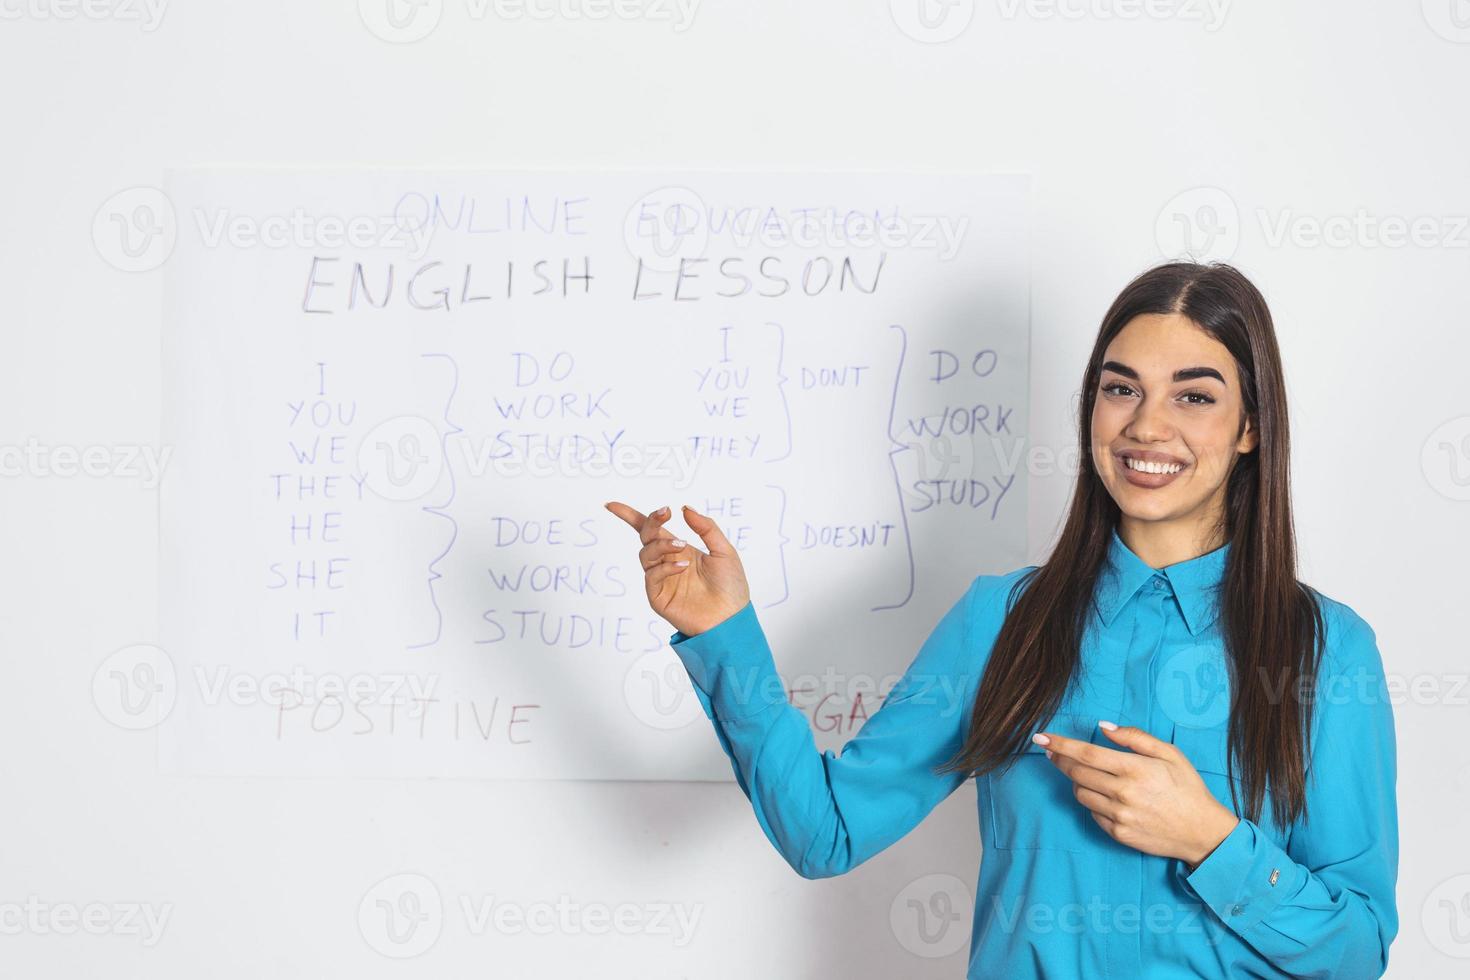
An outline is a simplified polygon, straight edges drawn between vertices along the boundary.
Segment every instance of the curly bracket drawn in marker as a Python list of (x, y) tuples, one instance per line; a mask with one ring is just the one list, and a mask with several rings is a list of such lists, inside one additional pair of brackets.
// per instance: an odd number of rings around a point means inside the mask
[(786, 492), (783, 488), (774, 484), (765, 485), (774, 491), (779, 495), (780, 505), (776, 525), (778, 563), (780, 567), (783, 590), (780, 598), (765, 604), (762, 608), (769, 608), (783, 603), (789, 599), (790, 592), (789, 579), (784, 552), (785, 545), (792, 540), (784, 534), (784, 520), (786, 509)]
[(790, 378), (783, 373), (784, 349), (784, 329), (779, 323), (768, 321), (766, 325), (774, 329), (777, 336), (777, 347), (775, 368), (777, 381), (776, 388), (781, 400), (784, 415), (787, 443), (785, 452), (782, 456), (770, 457), (765, 462), (775, 462), (787, 459), (791, 456), (793, 443), (791, 414), (784, 386)]
[(465, 431), (451, 420), (449, 414), (457, 391), (459, 375), (458, 365), (452, 355), (445, 353), (427, 353), (420, 356), (427, 358), (443, 358), (449, 362), (452, 372), (450, 391), (445, 402), (443, 417), (446, 427), (440, 439), (445, 468), (449, 481), (449, 491), (447, 499), (440, 504), (422, 506), (423, 512), (448, 520), (451, 530), (449, 540), (443, 551), (428, 563), (426, 583), (431, 603), (435, 612), (436, 622), (433, 639), (428, 642), (408, 645), (408, 650), (422, 649), (438, 644), (443, 634), (443, 612), (438, 602), (434, 583), (443, 576), (436, 567), (453, 549), (458, 537), (458, 522), (445, 510), (455, 501), (456, 489), (456, 480), (448, 449), (449, 436)]
[(890, 329), (898, 331), (899, 343), (898, 363), (895, 369), (887, 432), (892, 447), (888, 454), (890, 467), (893, 473), (895, 492), (899, 505), (898, 509), (902, 522), (908, 569), (908, 592), (902, 600), (896, 603), (871, 607), (872, 611), (900, 608), (904, 606), (913, 598), (916, 579), (911, 535), (904, 501), (900, 474), (894, 457), (903, 452), (911, 451), (912, 447), (895, 439), (894, 428), (898, 389), (906, 356), (907, 335), (902, 325), (890, 324)]

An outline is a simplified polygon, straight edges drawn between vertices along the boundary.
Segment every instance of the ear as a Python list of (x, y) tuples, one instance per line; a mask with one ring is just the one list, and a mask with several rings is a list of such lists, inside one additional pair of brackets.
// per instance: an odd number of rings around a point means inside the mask
[(1243, 430), (1237, 442), (1237, 453), (1246, 453), (1254, 450), (1258, 444), (1258, 432), (1254, 424), (1254, 419), (1247, 415), (1244, 421)]

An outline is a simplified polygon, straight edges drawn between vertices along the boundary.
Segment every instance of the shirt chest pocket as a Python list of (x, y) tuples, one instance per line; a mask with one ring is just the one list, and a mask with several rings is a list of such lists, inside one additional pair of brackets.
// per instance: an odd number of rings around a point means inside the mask
[[(1193, 727), (1175, 723), (1172, 740), (1199, 773), (1206, 786), (1220, 803), (1238, 816), (1244, 816), (1245, 791), (1238, 769), (1233, 777), (1227, 772), (1227, 728), (1225, 724), (1209, 727)], [(1273, 795), (1268, 787), (1264, 796), (1261, 815), (1257, 823), (1280, 846), (1285, 847), (1290, 836), (1289, 832), (1276, 823), (1272, 815)], [(1232, 804), (1232, 783), (1238, 806)]]
[[(1054, 850), (1080, 852), (1096, 845), (1105, 834), (1074, 796), (1072, 781), (1046, 757), (1044, 747), (1028, 741), (1024, 749), (1010, 758), (1008, 767), (987, 772), (983, 785), (988, 835), (984, 845), (1004, 850)], [(1091, 742), (1095, 722), (1060, 714), (1040, 730)]]

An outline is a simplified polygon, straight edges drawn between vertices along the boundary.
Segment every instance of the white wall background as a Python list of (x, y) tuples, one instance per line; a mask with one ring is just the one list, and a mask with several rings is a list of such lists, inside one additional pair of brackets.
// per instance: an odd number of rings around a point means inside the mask
[[(957, 37), (931, 44), (900, 31), (888, 2), (701, 3), (684, 29), (667, 19), (502, 16), (446, 0), (437, 28), (416, 43), (388, 44), (367, 29), (354, 2), (168, 3), (159, 19), (119, 0), (0, 0), (0, 326), (0, 445), (157, 447), (160, 275), (113, 270), (92, 247), (93, 213), (120, 189), (159, 182), (166, 166), (975, 171), (1034, 175), (1032, 433), (1041, 452), (1069, 446), (1075, 381), (1104, 307), (1129, 276), (1178, 245), (1176, 215), (1195, 220), (1195, 244), (1232, 256), (1268, 293), (1286, 360), (1296, 445), (1295, 490), (1304, 579), (1352, 606), (1375, 627), (1390, 674), (1411, 683), (1399, 704), (1402, 922), (1391, 977), (1460, 976), (1470, 955), (1470, 849), (1463, 832), (1470, 791), (1465, 544), (1470, 540), (1470, 230), (1470, 138), (1462, 102), (1470, 77), (1470, 14), (1462, 0), (1402, 2), (1155, 4), (1139, 17), (1120, 0), (981, 0)], [(171, 913), (159, 943), (131, 934), (0, 934), (0, 971), (9, 976), (455, 976), (866, 977), (963, 975), (964, 951), (936, 961), (913, 955), (889, 926), (889, 906), (911, 881), (938, 872), (972, 883), (980, 857), (971, 789), (961, 790), (912, 835), (846, 878), (806, 883), (779, 860), (733, 784), (179, 780), (155, 776), (152, 736), (117, 730), (90, 699), (92, 671), (114, 649), (155, 639), (156, 493), (129, 475), (63, 477), (31, 465), (0, 479), (0, 624), (4, 805), (0, 834), (0, 903), (75, 906), (145, 903)], [(554, 902), (563, 894), (584, 906), (678, 902), (700, 912), (692, 943), (677, 948), (668, 935), (476, 933), (458, 901)], [(398, 870), (428, 874), (450, 905), (439, 942), (419, 960), (380, 957), (358, 932), (357, 905), (374, 882)], [(1044, 557), (1070, 486), (1066, 472), (1030, 474), (1032, 560)], [(1395, 222), (1419, 225), (1419, 243), (1394, 238)], [(1335, 245), (1313, 239), (1320, 227), (1347, 229)]]

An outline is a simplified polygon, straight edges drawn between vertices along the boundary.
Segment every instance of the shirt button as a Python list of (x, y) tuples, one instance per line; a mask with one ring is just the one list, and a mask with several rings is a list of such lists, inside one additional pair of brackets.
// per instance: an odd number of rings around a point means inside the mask
[(1244, 910), (1244, 905), (1237, 903), (1230, 907), (1229, 911), (1232, 916), (1237, 916), (1242, 914)]

